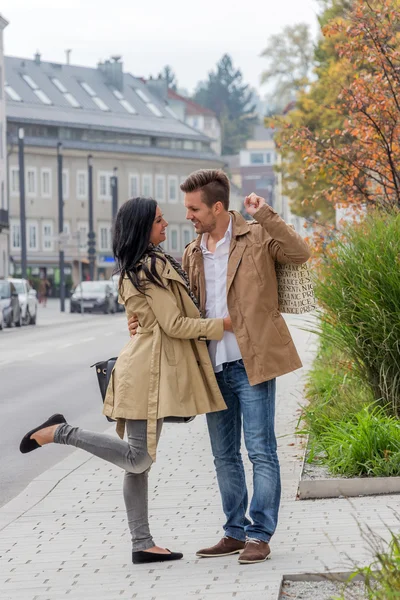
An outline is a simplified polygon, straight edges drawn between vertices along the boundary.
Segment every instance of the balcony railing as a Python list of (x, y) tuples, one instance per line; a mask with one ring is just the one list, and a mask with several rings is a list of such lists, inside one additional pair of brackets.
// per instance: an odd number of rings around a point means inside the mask
[(8, 228), (9, 226), (9, 221), (8, 210), (2, 209), (0, 209), (0, 230), (4, 228)]

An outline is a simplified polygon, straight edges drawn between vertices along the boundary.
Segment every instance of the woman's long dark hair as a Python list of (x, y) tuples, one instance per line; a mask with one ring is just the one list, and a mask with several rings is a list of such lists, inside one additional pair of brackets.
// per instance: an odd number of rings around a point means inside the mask
[(129, 200), (120, 207), (116, 218), (113, 237), (113, 251), (117, 266), (117, 270), (120, 274), (120, 287), (124, 277), (127, 276), (135, 288), (144, 294), (148, 283), (152, 283), (161, 287), (165, 287), (157, 270), (157, 260), (161, 260), (165, 265), (166, 261), (162, 253), (156, 251), (150, 242), (151, 230), (155, 219), (157, 203), (154, 199), (138, 197)]

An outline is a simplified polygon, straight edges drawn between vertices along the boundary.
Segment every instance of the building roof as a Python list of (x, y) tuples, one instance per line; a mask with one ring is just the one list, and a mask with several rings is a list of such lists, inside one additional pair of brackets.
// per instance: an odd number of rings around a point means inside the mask
[(263, 125), (255, 125), (253, 135), (251, 139), (250, 137), (251, 140), (260, 141), (268, 141), (273, 139), (275, 133), (273, 129), (269, 128), (267, 128)]
[(168, 105), (150, 91), (143, 81), (128, 73), (123, 73), (119, 57), (115, 57), (114, 62), (107, 61), (96, 68), (91, 68), (57, 63), (43, 62), (38, 54), (34, 60), (12, 57), (5, 57), (6, 100), (6, 118), (16, 121), (84, 128), (106, 129), (146, 135), (152, 135), (202, 141), (209, 141), (209, 138), (182, 122), (168, 109)]
[(216, 117), (216, 113), (210, 109), (204, 107), (193, 101), (192, 100), (180, 95), (173, 90), (168, 89), (168, 98), (182, 102), (186, 105), (186, 115), (203, 115), (207, 116)]

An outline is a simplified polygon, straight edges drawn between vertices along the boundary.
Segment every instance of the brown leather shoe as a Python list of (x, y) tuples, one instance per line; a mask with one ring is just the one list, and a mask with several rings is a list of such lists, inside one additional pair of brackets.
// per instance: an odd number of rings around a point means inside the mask
[(238, 560), (239, 564), (249, 564), (263, 562), (270, 558), (270, 548), (268, 543), (255, 539), (251, 538), (246, 541), (245, 547)]
[(228, 536), (224, 536), (216, 545), (205, 549), (200, 550), (196, 552), (196, 556), (205, 558), (212, 557), (219, 557), (236, 554), (240, 552), (245, 546), (245, 542), (232, 538)]

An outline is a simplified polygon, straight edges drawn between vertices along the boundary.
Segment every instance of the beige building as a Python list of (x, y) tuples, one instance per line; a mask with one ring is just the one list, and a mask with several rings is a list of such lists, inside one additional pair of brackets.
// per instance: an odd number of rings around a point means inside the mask
[(5, 88), (4, 63), (3, 38), (3, 32), (8, 23), (0, 14), (0, 279), (8, 276), (9, 260), (9, 254), (8, 250), (9, 240), (9, 225), (8, 208), (7, 185), (7, 158), (6, 135), (6, 113)]
[[(81, 265), (85, 276), (88, 269), (87, 236), (89, 232), (88, 205), (88, 155), (92, 155), (94, 228), (96, 239), (96, 277), (109, 277), (113, 270), (111, 225), (112, 221), (111, 178), (116, 168), (119, 203), (138, 195), (156, 197), (169, 223), (167, 250), (177, 257), (181, 257), (185, 246), (194, 238), (193, 226), (185, 219), (184, 199), (178, 185), (195, 169), (220, 167), (223, 161), (212, 151), (210, 138), (189, 127), (174, 116), (168, 104), (155, 95), (143, 81), (123, 72), (118, 56), (94, 69), (43, 62), (38, 54), (34, 60), (6, 58), (8, 88), (7, 111), (10, 145), (9, 149), (10, 251), (17, 274), (20, 269), (21, 251), (19, 203), (19, 179), (17, 142), (18, 130), (23, 127), (25, 139), (25, 171), (27, 248), (29, 273), (33, 278), (45, 274), (56, 286), (59, 280), (58, 257), (60, 240), (65, 253), (66, 273), (77, 283)], [(57, 145), (62, 142), (63, 168), (62, 182), (64, 203), (64, 235), (58, 233)]]

